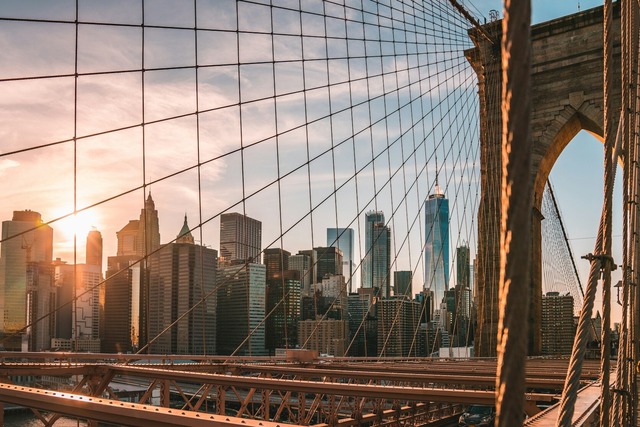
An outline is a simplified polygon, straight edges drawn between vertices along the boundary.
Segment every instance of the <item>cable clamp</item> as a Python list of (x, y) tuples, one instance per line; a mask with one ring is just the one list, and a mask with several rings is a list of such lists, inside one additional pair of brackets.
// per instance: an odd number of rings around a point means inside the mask
[(581, 257), (582, 259), (586, 259), (591, 262), (597, 259), (601, 261), (601, 269), (607, 268), (607, 264), (610, 268), (610, 271), (615, 271), (617, 268), (617, 264), (615, 264), (613, 257), (609, 255), (605, 254), (594, 254), (590, 253)]

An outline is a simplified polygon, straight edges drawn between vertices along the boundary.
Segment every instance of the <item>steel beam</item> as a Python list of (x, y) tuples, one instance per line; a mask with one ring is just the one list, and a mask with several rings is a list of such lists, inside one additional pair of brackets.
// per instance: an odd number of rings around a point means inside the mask
[[(57, 413), (79, 418), (93, 420), (127, 426), (136, 426), (173, 427), (177, 425), (191, 427), (279, 427), (283, 424), (260, 420), (254, 420), (224, 416), (131, 403), (67, 393), (49, 391), (0, 383), (0, 401)], [(292, 423), (286, 426), (296, 427)]]
[[(112, 366), (111, 368), (116, 375), (128, 375), (136, 377), (148, 378), (205, 384), (209, 384), (248, 389), (257, 388), (267, 390), (280, 390), (287, 391), (363, 397), (389, 400), (424, 401), (494, 405), (495, 395), (494, 391), (465, 390), (433, 388), (351, 384), (311, 381), (248, 377), (243, 376), (212, 374), (194, 372), (176, 371), (165, 369), (144, 368), (135, 366)], [(539, 393), (527, 393), (527, 400), (549, 402), (555, 399), (554, 395)]]

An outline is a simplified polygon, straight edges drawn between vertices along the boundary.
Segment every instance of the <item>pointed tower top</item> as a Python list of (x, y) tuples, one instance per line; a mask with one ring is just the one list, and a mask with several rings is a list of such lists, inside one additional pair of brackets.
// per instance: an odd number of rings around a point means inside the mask
[(194, 244), (195, 242), (193, 236), (190, 231), (190, 228), (187, 221), (187, 216), (185, 212), (184, 222), (182, 227), (177, 237), (176, 242), (177, 243), (185, 243)]

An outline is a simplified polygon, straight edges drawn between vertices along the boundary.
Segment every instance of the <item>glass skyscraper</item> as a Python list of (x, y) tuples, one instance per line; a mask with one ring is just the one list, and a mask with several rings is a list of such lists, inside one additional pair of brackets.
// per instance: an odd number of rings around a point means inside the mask
[(342, 269), (342, 274), (344, 275), (349, 293), (353, 292), (353, 287), (352, 283), (353, 279), (353, 264), (354, 255), (353, 257), (354, 243), (354, 230), (350, 228), (327, 228), (327, 246), (336, 247), (341, 250), (343, 254)]
[(373, 211), (367, 213), (365, 217), (365, 252), (362, 264), (362, 288), (378, 288), (380, 292), (379, 296), (384, 297), (390, 297), (390, 285), (391, 235), (390, 228), (385, 225), (384, 213), (380, 211)]
[[(0, 247), (0, 337), (16, 333), (26, 326), (27, 312), (27, 293), (28, 283), (27, 266), (37, 263), (48, 263), (52, 262), (53, 242), (53, 229), (43, 223), (40, 213), (33, 211), (27, 210), (25, 211), (14, 211), (12, 220), (2, 222), (2, 243)], [(3, 349), (17, 351), (21, 350), (21, 339), (19, 335), (14, 335), (11, 339), (6, 339)]]
[(448, 200), (436, 184), (436, 192), (430, 195), (425, 202), (425, 276), (424, 289), (433, 291), (435, 299), (434, 306), (439, 307), (449, 282), (449, 209)]
[(226, 266), (238, 263), (260, 263), (262, 247), (261, 231), (262, 225), (260, 221), (249, 217), (239, 213), (225, 213), (220, 216), (220, 264)]

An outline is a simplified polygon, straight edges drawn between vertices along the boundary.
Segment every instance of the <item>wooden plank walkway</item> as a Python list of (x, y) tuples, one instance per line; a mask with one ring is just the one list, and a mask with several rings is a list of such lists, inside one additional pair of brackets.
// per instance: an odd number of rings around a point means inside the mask
[[(588, 422), (589, 419), (597, 415), (599, 407), (600, 392), (600, 384), (595, 383), (585, 387), (579, 391), (575, 405), (575, 409), (572, 421), (572, 425)], [(528, 427), (555, 427), (560, 407), (559, 402), (546, 410), (527, 420), (524, 425)]]

